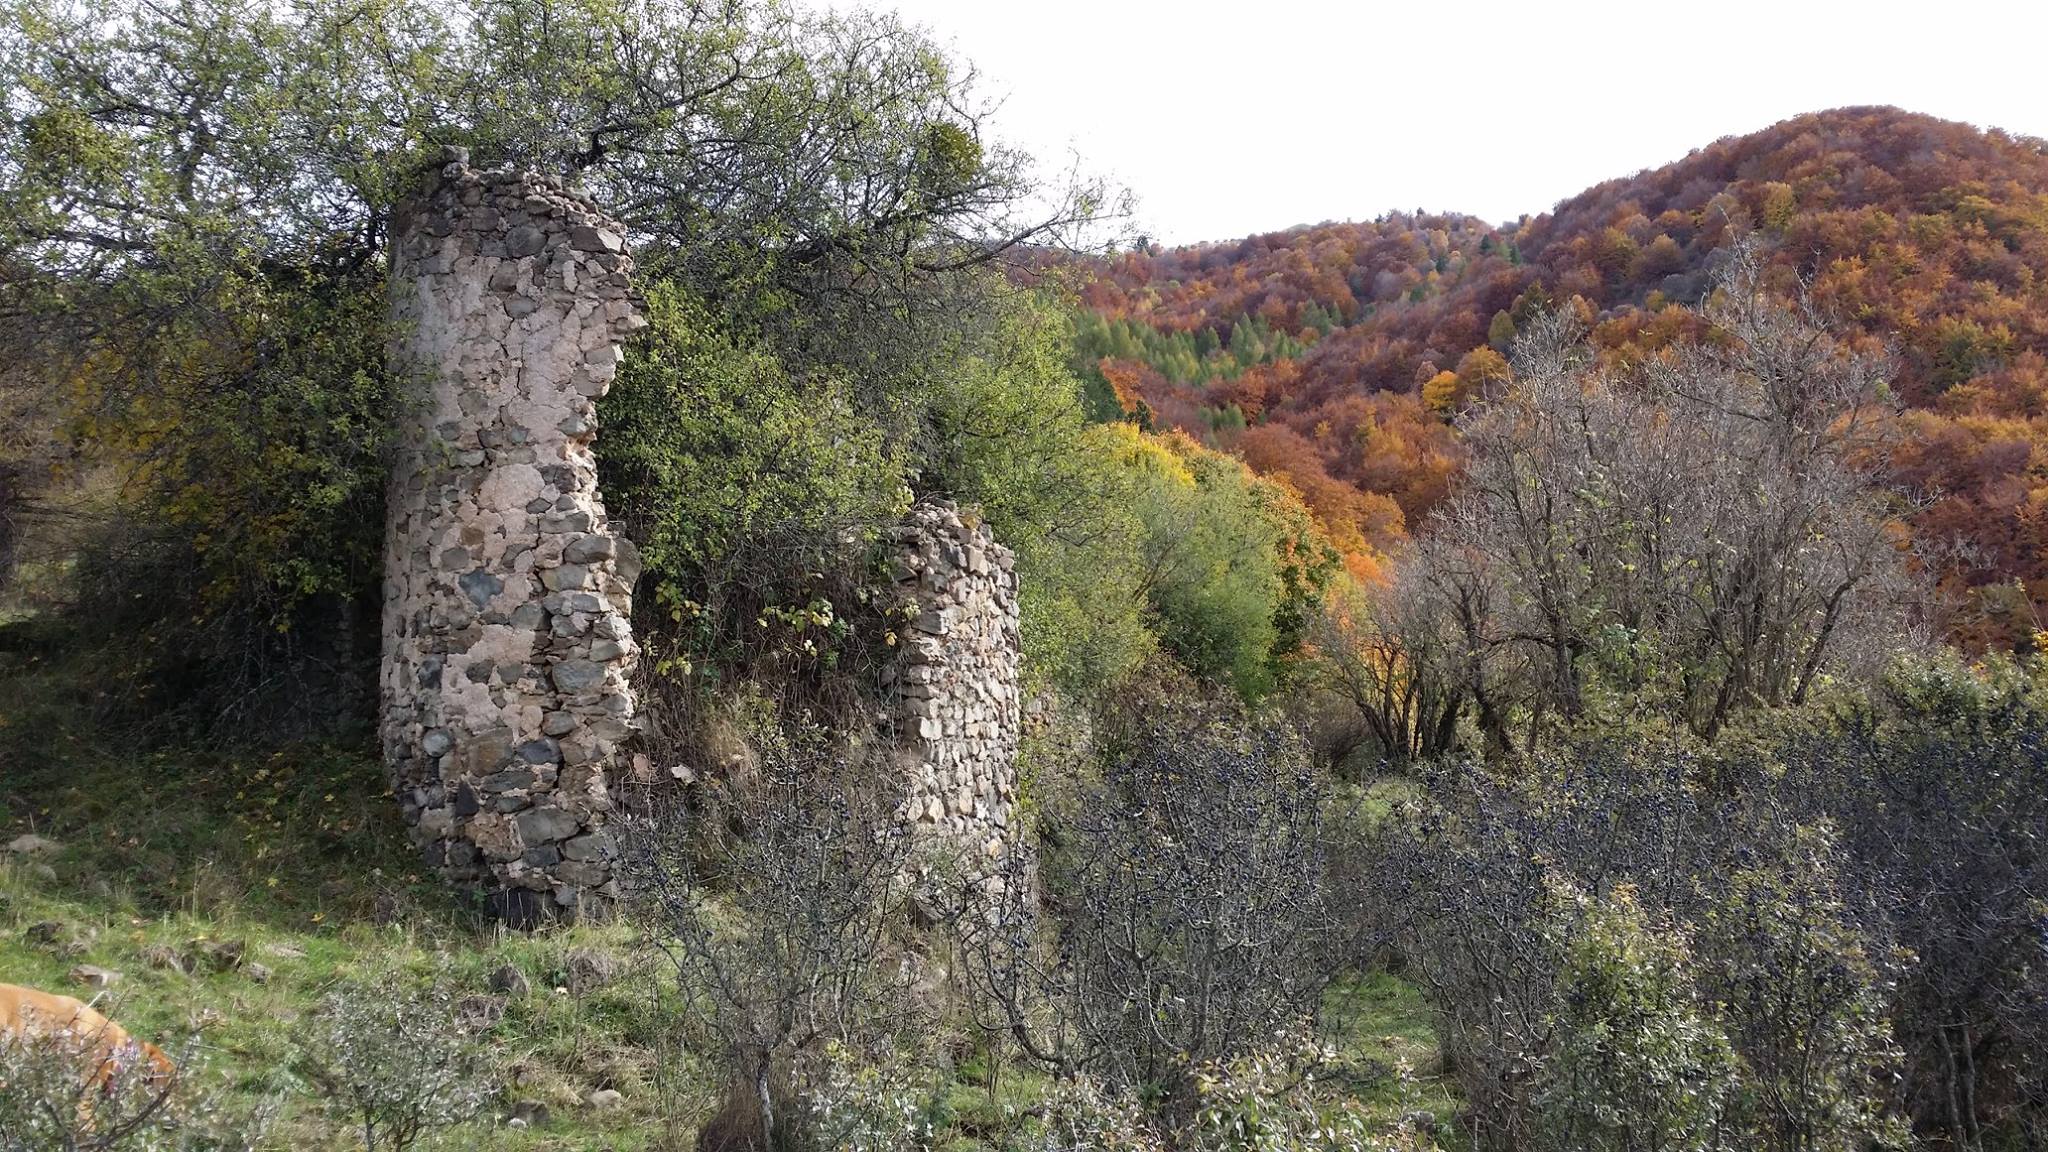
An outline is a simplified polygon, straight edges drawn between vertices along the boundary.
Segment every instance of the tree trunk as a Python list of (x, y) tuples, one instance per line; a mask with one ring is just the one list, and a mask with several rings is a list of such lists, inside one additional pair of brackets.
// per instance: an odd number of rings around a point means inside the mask
[(773, 1097), (771, 1077), (772, 1058), (765, 1054), (757, 1064), (754, 1080), (754, 1084), (760, 1111), (761, 1141), (761, 1152), (773, 1152), (775, 1145), (775, 1107)]

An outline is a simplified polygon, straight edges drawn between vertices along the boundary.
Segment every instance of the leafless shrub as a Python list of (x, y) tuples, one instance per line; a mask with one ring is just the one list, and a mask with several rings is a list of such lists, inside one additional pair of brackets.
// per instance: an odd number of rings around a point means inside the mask
[(1567, 309), (1530, 324), (1516, 343), (1514, 383), (1469, 413), (1461, 426), (1471, 459), (1458, 492), (1427, 525), (1397, 573), (1393, 595), (1342, 637), (1328, 678), (1371, 724), (1388, 757), (1440, 752), (1455, 735), (1458, 712), (1472, 719), (1491, 755), (1530, 746), (1548, 731), (1673, 716), (1710, 741), (1743, 711), (1800, 704), (1831, 674), (1876, 675), (1892, 652), (1911, 644), (1917, 595), (1900, 542), (1905, 499), (1880, 487), (1887, 449), (1888, 359), (1846, 344), (1806, 300), (1785, 301), (1766, 291), (1761, 253), (1745, 246), (1724, 265), (1704, 312), (1711, 328), (1699, 342), (1666, 348), (1635, 368), (1608, 367), (1593, 357), (1581, 318)]
[(1326, 791), (1297, 737), (1277, 725), (1250, 720), (1220, 705), (1173, 708), (1155, 699), (1107, 733), (1101, 771), (1050, 812), (1042, 840), (1042, 884), (1051, 915), (1042, 915), (1022, 853), (964, 921), (966, 964), (982, 1027), (1010, 1038), (1027, 1057), (1065, 1078), (1093, 1075), (1115, 1088), (1166, 1098), (1168, 1111), (1185, 1110), (1193, 1097), (1192, 1069), (1208, 1061), (1229, 1059), (1288, 1023), (1315, 1015), (1331, 972), (1344, 950), (1327, 883)]
[(756, 738), (758, 765), (752, 786), (729, 799), (731, 828), (707, 853), (695, 853), (676, 828), (644, 838), (637, 855), (659, 944), (674, 965), (696, 1045), (715, 1054), (733, 1080), (726, 1107), (699, 1145), (768, 1150), (803, 1146), (803, 1099), (815, 1093), (825, 1051), (878, 1052), (917, 1015), (887, 962), (891, 927), (905, 922), (906, 883), (913, 847), (909, 831), (895, 819), (898, 792), (873, 746), (800, 725)]

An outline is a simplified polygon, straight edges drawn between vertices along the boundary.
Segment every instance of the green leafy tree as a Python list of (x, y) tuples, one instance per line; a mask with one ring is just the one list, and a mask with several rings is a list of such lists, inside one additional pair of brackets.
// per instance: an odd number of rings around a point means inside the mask
[[(385, 427), (403, 408), (382, 368), (385, 249), (390, 211), (447, 143), (468, 146), (476, 163), (563, 172), (627, 225), (646, 282), (693, 300), (692, 328), (772, 367), (797, 394), (831, 392), (819, 428), (850, 406), (880, 435), (857, 437), (855, 454), (880, 452), (921, 488), (944, 469), (921, 460), (953, 364), (1001, 360), (1021, 302), (994, 270), (1032, 246), (1073, 243), (1119, 207), (1099, 183), (1038, 181), (1029, 157), (990, 138), (969, 71), (892, 16), (810, 14), (763, 0), (464, 0), (450, 7), (403, 0), (264, 6), (245, 0), (192, 0), (98, 8), (69, 0), (13, 0), (0, 27), (0, 111), (0, 304), (12, 362), (66, 402), (65, 424), (99, 459), (128, 472), (128, 529), (105, 550), (126, 563), (147, 552), (156, 619), (209, 627), (233, 616), (245, 639), (309, 628), (308, 603), (368, 601), (376, 585)], [(231, 666), (249, 643), (192, 644), (187, 627), (158, 637), (164, 653), (218, 648)], [(809, 456), (826, 471), (793, 486), (829, 489), (859, 467)]]
[(784, 609), (841, 593), (826, 577), (862, 567), (876, 528), (908, 507), (907, 464), (901, 452), (884, 445), (879, 428), (856, 412), (846, 380), (829, 377), (793, 378), (770, 351), (734, 342), (700, 301), (676, 288), (658, 284), (648, 295), (650, 332), (599, 409), (606, 431), (600, 472), (611, 507), (639, 546), (651, 578), (656, 619), (648, 634), (669, 641), (657, 655), (664, 671), (685, 676), (743, 664), (765, 638), (756, 623), (769, 609)]
[(1251, 700), (1274, 688), (1297, 651), (1340, 560), (1295, 495), (1277, 483), (1256, 476), (1237, 459), (1202, 448), (1178, 434), (1147, 442), (1133, 437), (1126, 460), (1145, 478), (1136, 505), (1143, 524), (1146, 585), (1167, 648), (1196, 675), (1231, 685)]
[(1516, 321), (1506, 310), (1496, 312), (1489, 323), (1488, 332), (1488, 345), (1496, 351), (1505, 354), (1512, 349), (1517, 333)]
[(1557, 1148), (1627, 1152), (1694, 1152), (1727, 1147), (1723, 1131), (1739, 1071), (1729, 1041), (1707, 1007), (1695, 999), (1692, 959), (1681, 934), (1652, 922), (1637, 903), (1633, 889), (1624, 884), (1597, 901), (1566, 886), (1554, 895), (1563, 905), (1550, 941), (1564, 956), (1558, 975), (1558, 1044), (1542, 1103)]

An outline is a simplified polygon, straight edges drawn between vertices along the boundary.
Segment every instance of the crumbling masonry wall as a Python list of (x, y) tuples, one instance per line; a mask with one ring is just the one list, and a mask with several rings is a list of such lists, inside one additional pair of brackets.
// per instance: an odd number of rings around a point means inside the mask
[(885, 685), (895, 692), (900, 759), (909, 778), (904, 819), (996, 857), (1008, 842), (1016, 790), (1016, 760), (1020, 727), (1019, 616), (1013, 552), (995, 542), (987, 525), (970, 523), (950, 501), (917, 504), (904, 525), (893, 530), (896, 588), (914, 617), (903, 631), (900, 661), (884, 670)]
[(630, 678), (637, 654), (628, 623), (638, 559), (629, 542), (609, 532), (594, 465), (595, 403), (614, 377), (623, 337), (646, 323), (631, 299), (632, 264), (617, 224), (548, 176), (473, 170), (454, 149), (423, 196), (404, 206), (394, 220), (392, 366), (414, 389), (388, 494), (381, 736), (389, 773), (415, 840), (446, 878), (488, 892), (501, 915), (521, 923), (579, 910), (617, 895), (607, 774), (636, 721)]

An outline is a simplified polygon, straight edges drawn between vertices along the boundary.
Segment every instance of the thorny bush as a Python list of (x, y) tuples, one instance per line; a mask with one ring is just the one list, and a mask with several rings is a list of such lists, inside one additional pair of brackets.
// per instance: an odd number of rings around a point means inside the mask
[(881, 1055), (917, 1015), (887, 960), (892, 925), (903, 923), (912, 841), (894, 813), (898, 802), (875, 743), (799, 723), (757, 734), (758, 770), (737, 788), (729, 815), (736, 828), (700, 859), (685, 833), (673, 826), (647, 837), (636, 854), (659, 944), (672, 962), (681, 991), (689, 1003), (687, 1044), (721, 1063), (730, 1083), (724, 1110), (711, 1127), (722, 1135), (704, 1146), (761, 1149), (802, 1148), (811, 1120), (831, 1126), (833, 1115), (806, 1115), (833, 1095), (833, 1076), (856, 1056)]
[(1220, 704), (1172, 705), (1148, 698), (1105, 727), (1100, 769), (1068, 796), (1048, 799), (1039, 877), (1049, 915), (1043, 915), (1022, 853), (985, 904), (965, 918), (967, 968), (983, 1026), (1010, 1039), (1029, 1058), (1065, 1078), (1085, 1074), (1158, 1102), (1166, 1115), (1184, 1117), (1195, 1099), (1194, 1067), (1235, 1057), (1285, 1025), (1314, 1016), (1335, 965), (1345, 951), (1327, 880), (1329, 844), (1325, 785), (1293, 733)]
[(1499, 773), (1474, 763), (1441, 767), (1426, 778), (1427, 797), (1386, 823), (1366, 914), (1396, 922), (1402, 952), (1437, 1004), (1443, 1049), (1470, 1103), (1466, 1126), (1481, 1149), (1741, 1147), (1785, 1152), (1903, 1145), (1911, 1138), (1967, 1150), (2038, 1146), (2048, 1126), (2048, 894), (2048, 710), (2039, 669), (1936, 662), (1895, 671), (1877, 691), (1744, 732), (1709, 755), (1682, 739), (1603, 739), (1523, 758)]

